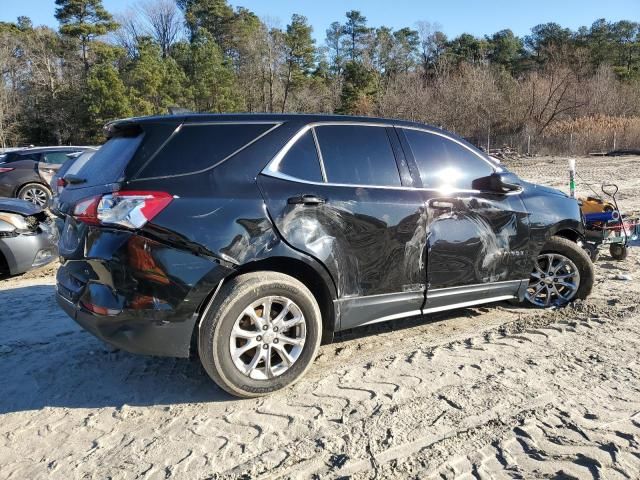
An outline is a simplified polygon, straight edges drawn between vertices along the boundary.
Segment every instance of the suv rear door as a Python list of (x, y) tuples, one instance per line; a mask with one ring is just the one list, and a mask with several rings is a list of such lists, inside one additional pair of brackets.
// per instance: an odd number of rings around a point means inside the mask
[(421, 193), (405, 187), (412, 182), (394, 128), (384, 124), (340, 123), (311, 124), (299, 131), (259, 176), (258, 181), (265, 197), (268, 210), (281, 235), (291, 246), (316, 258), (327, 268), (335, 281), (339, 296), (342, 329), (371, 322), (418, 314), (424, 300), (425, 282), (424, 258), (426, 213)]

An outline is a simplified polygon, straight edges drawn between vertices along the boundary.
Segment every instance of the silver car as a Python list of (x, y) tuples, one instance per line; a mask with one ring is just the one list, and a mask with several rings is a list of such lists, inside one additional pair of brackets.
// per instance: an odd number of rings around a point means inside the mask
[(17, 199), (0, 197), (0, 275), (16, 275), (46, 265), (57, 258), (57, 231), (51, 219), (42, 208), (28, 201)]

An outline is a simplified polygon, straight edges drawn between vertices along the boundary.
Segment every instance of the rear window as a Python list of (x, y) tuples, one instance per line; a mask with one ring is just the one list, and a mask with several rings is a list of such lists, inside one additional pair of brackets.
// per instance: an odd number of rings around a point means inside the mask
[(198, 172), (211, 167), (233, 154), (273, 127), (275, 124), (256, 124), (244, 123), (222, 124), (186, 124), (175, 134), (158, 154), (142, 170), (138, 178), (146, 178), (172, 176)]
[(77, 173), (77, 176), (86, 180), (86, 183), (78, 184), (78, 188), (96, 185), (101, 185), (115, 182), (119, 180), (126, 166), (133, 156), (142, 141), (143, 135), (136, 136), (124, 136), (114, 137), (110, 139), (91, 157), (91, 161), (84, 164)]

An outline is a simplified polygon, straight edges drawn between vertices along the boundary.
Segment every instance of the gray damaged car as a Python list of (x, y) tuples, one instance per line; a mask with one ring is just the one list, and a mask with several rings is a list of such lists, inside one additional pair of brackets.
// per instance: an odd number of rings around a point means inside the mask
[(0, 275), (16, 275), (46, 265), (57, 258), (57, 230), (52, 221), (43, 208), (24, 200), (5, 198), (0, 197)]

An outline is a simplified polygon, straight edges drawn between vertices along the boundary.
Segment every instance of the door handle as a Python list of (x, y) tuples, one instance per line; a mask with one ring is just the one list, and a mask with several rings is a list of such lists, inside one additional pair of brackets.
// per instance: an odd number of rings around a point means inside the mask
[(316, 195), (308, 194), (304, 195), (290, 197), (287, 201), (288, 204), (296, 204), (311, 205), (309, 206), (324, 204), (327, 200)]

